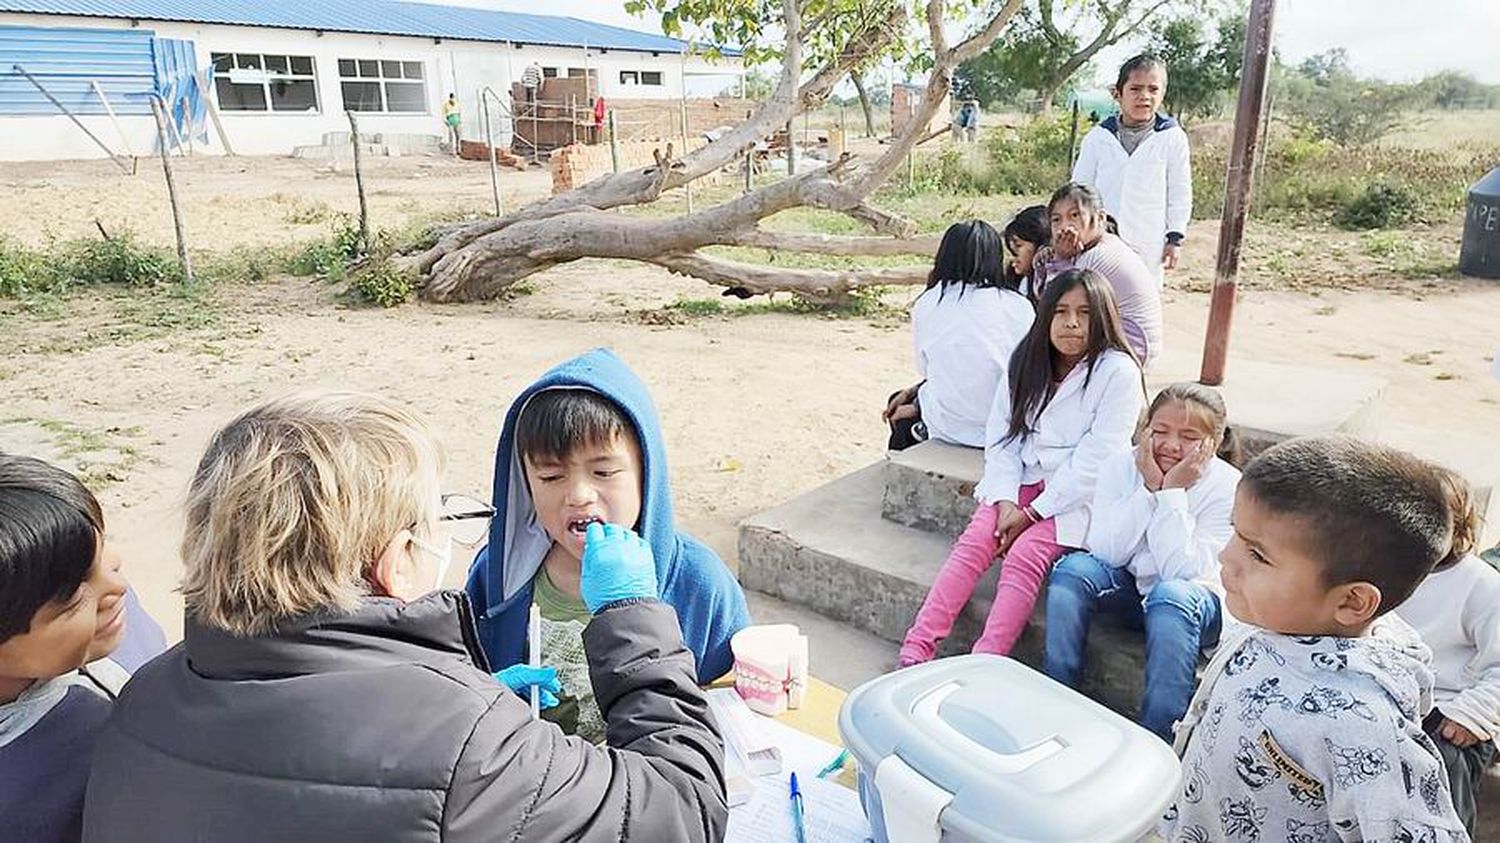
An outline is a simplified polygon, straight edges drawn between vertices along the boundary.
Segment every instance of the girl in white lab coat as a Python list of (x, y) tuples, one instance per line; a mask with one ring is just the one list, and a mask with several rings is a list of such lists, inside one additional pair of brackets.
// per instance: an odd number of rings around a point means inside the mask
[(1174, 118), (1158, 113), (1167, 88), (1167, 69), (1160, 59), (1143, 53), (1128, 60), (1120, 69), (1113, 91), (1121, 112), (1104, 120), (1086, 134), (1072, 172), (1072, 181), (1093, 186), (1103, 197), (1105, 209), (1118, 221), (1121, 238), (1139, 255), (1160, 284), (1162, 268), (1175, 268), (1192, 209), (1192, 178), (1188, 137)]
[(1238, 452), (1221, 395), (1211, 388), (1195, 383), (1174, 383), (1155, 397), (1136, 448), (1124, 448), (1101, 464), (1085, 550), (1064, 556), (1054, 569), (1047, 590), (1045, 671), (1057, 681), (1076, 688), (1084, 666), (1086, 641), (1093, 616), (1107, 613), (1146, 631), (1146, 680), (1140, 712), (1140, 723), (1170, 743), (1173, 724), (1182, 717), (1192, 697), (1200, 652), (1217, 644), (1222, 624), (1218, 556), (1232, 535), (1231, 514), (1238, 477)]
[(889, 450), (901, 450), (928, 438), (965, 446), (982, 447), (987, 417), (996, 388), (1013, 351), (1029, 329), (1034, 318), (1033, 304), (1017, 290), (1017, 280), (1003, 270), (1001, 236), (987, 222), (972, 220), (951, 225), (941, 242), (926, 288), (913, 305), (912, 320), (916, 362), (921, 381), (890, 396), (883, 417), (891, 427)]
[(1103, 277), (1090, 270), (1071, 270), (1050, 281), (1043, 290), (1033, 326), (1016, 350), (997, 391), (987, 425), (984, 475), (975, 492), (979, 507), (943, 565), (900, 649), (901, 666), (929, 660), (974, 591), (978, 579), (1000, 557), (1002, 566), (995, 601), (973, 652), (1008, 654), (1024, 628), (1048, 571), (1065, 548), (1083, 547), (1098, 466), (1107, 455), (1128, 447), (1144, 402), (1141, 370), (1123, 335), (1111, 287)]

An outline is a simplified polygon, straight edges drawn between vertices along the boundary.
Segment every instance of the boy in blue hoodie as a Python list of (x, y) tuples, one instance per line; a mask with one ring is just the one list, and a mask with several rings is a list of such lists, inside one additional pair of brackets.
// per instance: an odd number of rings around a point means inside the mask
[(475, 608), (481, 643), (492, 665), (514, 665), (525, 660), (529, 609), (535, 602), (542, 616), (541, 650), (544, 664), (556, 668), (562, 689), (560, 706), (548, 711), (549, 718), (593, 741), (603, 738), (603, 722), (593, 701), (580, 635), (590, 616), (578, 595), (580, 564), (587, 526), (595, 521), (633, 528), (653, 549), (662, 600), (675, 608), (686, 646), (696, 655), (698, 682), (708, 684), (731, 668), (730, 637), (751, 622), (741, 586), (711, 549), (675, 529), (665, 451), (655, 410), (645, 386), (621, 360), (608, 350), (598, 349), (558, 365), (521, 393), (507, 412), (496, 455), (493, 493), (494, 517), (487, 546), (479, 552), (470, 570), (466, 589)]
[(124, 681), (142, 662), (166, 649), (162, 633), (141, 608), (120, 573), (120, 559), (106, 547), (102, 514), (96, 498), (71, 474), (37, 459), (0, 454), (0, 809), (6, 839), (46, 842), (79, 840), (85, 789), (96, 738)]

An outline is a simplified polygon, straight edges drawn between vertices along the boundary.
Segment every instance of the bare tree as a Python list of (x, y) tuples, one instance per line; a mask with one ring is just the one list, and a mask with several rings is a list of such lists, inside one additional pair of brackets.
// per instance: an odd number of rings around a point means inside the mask
[[(951, 46), (942, 26), (948, 9), (944, 0), (928, 0), (916, 16), (924, 19), (933, 62), (920, 110), (874, 161), (860, 162), (849, 156), (757, 189), (716, 206), (665, 220), (610, 213), (611, 209), (644, 204), (734, 162), (793, 117), (824, 102), (837, 82), (885, 51), (906, 34), (914, 16), (900, 0), (871, 5), (831, 57), (808, 76), (804, 70), (804, 43), (817, 34), (820, 18), (804, 23), (799, 0), (782, 0), (782, 27), (787, 34), (778, 83), (772, 95), (744, 122), (715, 141), (680, 159), (668, 143), (652, 166), (613, 174), (503, 216), (462, 225), (444, 232), (431, 249), (397, 258), (403, 265), (425, 274), (424, 298), (445, 301), (492, 298), (531, 273), (584, 257), (639, 260), (752, 295), (787, 290), (817, 301), (838, 301), (859, 287), (921, 281), (926, 267), (838, 271), (786, 269), (734, 262), (702, 254), (704, 246), (741, 245), (786, 251), (859, 256), (878, 254), (933, 254), (935, 238), (917, 238), (913, 222), (873, 204), (870, 197), (897, 169), (926, 131), (948, 92), (954, 67), (993, 44), (1022, 1), (1005, 0), (971, 35)], [(772, 232), (759, 227), (764, 218), (795, 207), (813, 207), (845, 214), (870, 228), (871, 236), (831, 236)]]
[(1050, 109), (1060, 87), (1101, 51), (1134, 33), (1153, 15), (1174, 0), (1093, 0), (1087, 5), (1094, 13), (1100, 28), (1093, 38), (1074, 49), (1078, 42), (1074, 34), (1063, 31), (1058, 26), (1054, 0), (1037, 0), (1041, 33), (1048, 43), (1064, 58), (1052, 68), (1038, 93), (1037, 110), (1045, 112)]

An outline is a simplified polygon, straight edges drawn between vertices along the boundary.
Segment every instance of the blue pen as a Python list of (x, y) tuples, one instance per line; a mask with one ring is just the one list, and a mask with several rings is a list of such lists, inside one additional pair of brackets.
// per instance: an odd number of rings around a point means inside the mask
[(796, 773), (792, 772), (790, 776), (790, 794), (796, 843), (806, 843), (806, 834), (804, 822), (803, 800)]

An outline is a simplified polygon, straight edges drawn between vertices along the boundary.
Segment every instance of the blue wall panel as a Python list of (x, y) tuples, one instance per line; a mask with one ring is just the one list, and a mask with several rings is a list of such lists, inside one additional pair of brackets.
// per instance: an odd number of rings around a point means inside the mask
[(12, 69), (20, 64), (74, 114), (102, 114), (107, 113), (89, 82), (98, 82), (117, 114), (150, 114), (149, 96), (156, 86), (152, 31), (140, 29), (97, 29), (0, 26), (0, 115), (51, 115), (60, 113), (32, 83)]

